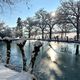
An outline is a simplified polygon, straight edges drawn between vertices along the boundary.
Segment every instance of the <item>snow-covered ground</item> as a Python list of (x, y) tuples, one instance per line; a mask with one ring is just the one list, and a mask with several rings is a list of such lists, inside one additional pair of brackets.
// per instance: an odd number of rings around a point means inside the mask
[(0, 64), (0, 80), (33, 80), (33, 78), (36, 78), (34, 76), (27, 72), (17, 72), (13, 70), (11, 70), (7, 68), (2, 64)]

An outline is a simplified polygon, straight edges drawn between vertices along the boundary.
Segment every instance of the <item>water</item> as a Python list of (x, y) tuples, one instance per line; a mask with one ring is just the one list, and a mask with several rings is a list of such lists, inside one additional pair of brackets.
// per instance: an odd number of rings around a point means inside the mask
[(40, 55), (38, 56), (36, 61), (37, 61), (34, 68), (34, 74), (37, 76), (38, 80), (80, 80), (80, 75), (79, 75), (80, 73), (79, 71), (80, 67), (80, 63), (79, 65), (80, 61), (80, 56), (77, 56), (75, 55), (76, 51), (76, 45), (79, 45), (80, 46), (79, 44), (75, 44), (71, 43), (67, 44), (69, 43), (57, 43), (51, 42), (49, 43), (45, 42), (47, 43), (43, 48), (43, 52), (39, 54), (43, 54), (40, 56)]
[[(77, 56), (75, 55), (76, 51), (76, 46), (78, 45), (80, 46), (79, 44), (71, 43), (67, 44), (69, 43), (63, 43), (47, 42), (46, 41), (41, 43), (43, 43), (43, 45), (40, 49), (40, 51), (36, 59), (36, 61), (34, 67), (34, 73), (38, 79), (39, 80), (80, 80), (80, 75), (79, 77), (80, 71), (79, 71), (80, 69), (80, 57), (78, 54)], [(11, 48), (11, 53), (10, 64), (15, 65), (18, 67), (22, 67), (22, 58), (21, 53), (19, 48), (16, 44), (16, 41), (14, 41), (13, 43), (12, 41)], [(31, 59), (31, 55), (34, 48), (33, 49), (34, 45), (34, 42), (36, 41), (34, 41), (30, 40), (32, 41), (27, 41), (24, 48), (26, 56), (27, 62), (26, 62), (28, 66), (29, 64)], [(2, 57), (2, 62), (4, 62), (5, 64), (6, 56), (6, 44), (4, 42), (0, 42), (0, 53)]]
[[(20, 68), (22, 71), (22, 57), (21, 52), (19, 48), (16, 43), (16, 41), (13, 41), (11, 44), (11, 48), (10, 61), (10, 65), (14, 66), (15, 67), (16, 66), (20, 72)], [(26, 62), (28, 66), (30, 63), (32, 50), (33, 48), (34, 41), (27, 41), (24, 47), (24, 49), (27, 61)], [(4, 42), (0, 42), (0, 53), (2, 57), (2, 59), (1, 59), (3, 63), (6, 63), (6, 43)], [(32, 42), (33, 42), (33, 43), (32, 44)]]

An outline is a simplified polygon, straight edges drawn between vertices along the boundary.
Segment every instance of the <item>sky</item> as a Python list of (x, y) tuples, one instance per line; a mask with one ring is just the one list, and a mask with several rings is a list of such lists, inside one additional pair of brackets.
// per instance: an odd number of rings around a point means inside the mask
[(11, 6), (11, 8), (8, 6), (4, 7), (4, 9), (3, 13), (0, 14), (0, 21), (4, 21), (8, 26), (9, 24), (9, 27), (15, 27), (16, 26), (17, 18), (19, 17), (23, 20), (24, 20), (28, 17), (30, 17), (34, 16), (37, 11), (42, 8), (45, 8), (43, 9), (49, 12), (52, 12), (53, 10), (53, 12), (57, 9), (60, 4), (60, 0), (31, 0), (29, 4), (27, 5), (31, 8), (29, 10), (27, 6), (25, 3), (19, 3), (13, 6)]

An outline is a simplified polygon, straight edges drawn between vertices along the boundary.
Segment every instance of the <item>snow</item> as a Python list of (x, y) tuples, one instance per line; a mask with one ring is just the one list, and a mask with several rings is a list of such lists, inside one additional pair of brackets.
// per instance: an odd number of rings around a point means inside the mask
[(33, 78), (35, 78), (33, 75), (28, 72), (17, 72), (13, 70), (11, 70), (7, 68), (2, 64), (0, 64), (0, 80), (33, 80)]
[(34, 46), (39, 46), (43, 44), (39, 41), (36, 41), (34, 44)]
[(1, 36), (0, 39), (1, 40), (2, 40)]
[(10, 41), (12, 39), (9, 37), (4, 37), (3, 40), (7, 40)]
[(30, 74), (26, 72), (20, 72), (22, 73), (17, 73), (19, 74), (15, 75), (8, 79), (9, 80), (34, 80), (32, 78), (34, 77)]
[(20, 38), (19, 42), (18, 40), (17, 43), (18, 44), (22, 44), (23, 46), (23, 43), (27, 40), (24, 38)]

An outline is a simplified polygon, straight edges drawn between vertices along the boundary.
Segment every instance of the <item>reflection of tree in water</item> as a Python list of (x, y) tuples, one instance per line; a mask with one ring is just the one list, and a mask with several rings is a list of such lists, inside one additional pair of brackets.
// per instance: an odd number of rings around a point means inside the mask
[(31, 56), (31, 64), (30, 62), (31, 66), (32, 69), (31, 72), (32, 74), (33, 70), (35, 63), (37, 57), (40, 51), (40, 46), (41, 48), (42, 44), (40, 41), (36, 41), (34, 45), (34, 49)]
[[(49, 49), (52, 48), (52, 46), (49, 47), (48, 45), (49, 45), (49, 43), (45, 43), (46, 45), (44, 45), (42, 46), (41, 52), (44, 52), (39, 54), (43, 54), (41, 55), (41, 60), (39, 61), (39, 63), (36, 64), (37, 66), (34, 68), (34, 74), (35, 74), (35, 76), (37, 76), (37, 78), (38, 80), (54, 80), (54, 77), (53, 76), (54, 76), (54, 74), (51, 73), (54, 71), (55, 74), (55, 76), (57, 76), (56, 72), (53, 70), (53, 71), (51, 70), (51, 65), (54, 66), (52, 65), (53, 63), (51, 60), (48, 56), (47, 52)], [(53, 50), (55, 50), (54, 48)], [(39, 74), (37, 75), (37, 74)], [(56, 77), (55, 78), (56, 79)], [(38, 58), (39, 59), (39, 58)], [(51, 71), (52, 71), (52, 72)]]
[(4, 42), (0, 41), (0, 62), (4, 62), (2, 57), (4, 56), (2, 53), (3, 47), (4, 49), (3, 43)]
[(75, 55), (79, 55), (79, 44), (77, 43), (75, 43), (74, 46), (76, 48)]
[[(49, 77), (46, 73), (44, 68), (43, 70), (43, 66), (42, 62), (44, 62), (45, 57), (49, 56), (47, 55), (45, 50), (47, 50), (44, 48), (48, 47), (45, 45), (48, 45), (44, 43), (46, 42), (42, 42), (43, 46), (42, 46), (38, 55), (36, 59), (36, 61), (34, 67), (34, 71), (33, 72), (35, 76), (36, 76), (38, 80), (48, 80), (49, 78)], [(45, 69), (45, 66), (44, 67)]]
[(76, 53), (74, 54), (78, 55), (79, 53), (79, 45), (76, 45)]
[(43, 72), (35, 72), (38, 73), (34, 75), (38, 77), (36, 78), (39, 80), (45, 80), (49, 79), (49, 76)]
[(63, 46), (60, 47), (60, 52), (67, 53), (72, 53), (72, 52), (69, 46), (67, 45)]
[[(46, 52), (43, 52), (42, 57), (39, 63), (35, 64), (38, 65), (34, 68), (36, 68), (34, 72), (35, 76), (37, 76), (38, 80), (79, 80), (80, 79), (79, 74), (79, 71), (78, 71), (80, 68), (80, 63), (79, 65), (80, 61), (80, 57), (75, 56), (75, 54), (73, 54), (75, 51), (75, 47), (73, 45), (75, 44), (67, 44), (63, 45), (63, 43), (61, 44), (57, 47), (57, 49), (54, 48), (56, 47), (49, 45), (49, 49), (50, 48), (55, 51), (56, 51), (58, 55), (58, 59), (57, 59), (56, 63), (53, 62), (49, 59), (48, 58)], [(78, 74), (74, 74), (77, 73), (78, 73)]]

